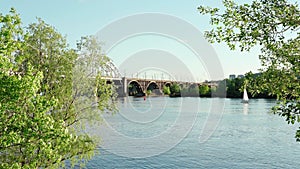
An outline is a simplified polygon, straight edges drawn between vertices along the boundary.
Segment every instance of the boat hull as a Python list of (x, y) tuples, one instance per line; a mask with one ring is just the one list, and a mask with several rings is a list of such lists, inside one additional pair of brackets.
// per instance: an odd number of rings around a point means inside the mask
[(249, 100), (242, 100), (241, 103), (243, 103), (248, 104), (249, 102)]

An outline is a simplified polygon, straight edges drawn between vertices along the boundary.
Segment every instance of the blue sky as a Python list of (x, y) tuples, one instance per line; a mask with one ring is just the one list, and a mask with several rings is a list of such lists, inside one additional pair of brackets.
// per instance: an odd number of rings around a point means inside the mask
[[(31, 23), (36, 21), (36, 17), (39, 17), (46, 21), (46, 23), (53, 25), (58, 31), (67, 36), (68, 43), (73, 47), (75, 47), (76, 41), (82, 36), (95, 34), (105, 26), (121, 18), (135, 14), (151, 12), (171, 15), (187, 21), (203, 33), (211, 28), (209, 24), (209, 17), (200, 15), (196, 8), (201, 5), (217, 7), (221, 7), (221, 0), (216, 0), (212, 1), (208, 0), (191, 0), (187, 1), (179, 0), (153, 0), (149, 1), (143, 0), (87, 0), (32, 0), (28, 1), (22, 0), (0, 0), (0, 10), (2, 14), (6, 14), (9, 11), (10, 7), (14, 7), (21, 16), (24, 25)], [(230, 51), (224, 44), (212, 44), (213, 47), (223, 67), (224, 76), (226, 77), (230, 74), (243, 74), (249, 71), (256, 72), (260, 67), (260, 62), (258, 58), (259, 51), (258, 47), (249, 52)], [(205, 80), (210, 78), (204, 73), (199, 73), (196, 78), (198, 80)], [(250, 0), (246, 1), (239, 0), (238, 3), (249, 2)], [(206, 71), (200, 68), (198, 72)], [(130, 43), (138, 43), (138, 41), (134, 41)], [(112, 54), (116, 52), (112, 50)], [(193, 67), (192, 62), (190, 67)]]

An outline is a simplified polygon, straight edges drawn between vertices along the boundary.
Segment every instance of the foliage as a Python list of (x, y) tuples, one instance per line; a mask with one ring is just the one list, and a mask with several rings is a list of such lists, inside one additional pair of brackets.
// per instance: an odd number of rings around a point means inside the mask
[(171, 94), (170, 89), (170, 87), (168, 86), (163, 86), (163, 94), (168, 95), (170, 95)]
[(202, 96), (206, 97), (211, 96), (211, 90), (209, 86), (205, 84), (201, 85), (199, 87), (199, 95)]
[(151, 95), (152, 91), (153, 90), (147, 90), (146, 93), (147, 95)]
[[(79, 58), (76, 60), (74, 69), (73, 74), (76, 75), (73, 79), (73, 89), (80, 97), (80, 99), (84, 98), (86, 103), (86, 99), (89, 98), (90, 102), (87, 106), (80, 105), (77, 107), (89, 107), (94, 101), (94, 96), (97, 95), (97, 106), (100, 111), (115, 112), (117, 108), (114, 102), (117, 96), (115, 87), (112, 82), (112, 84), (108, 84), (106, 80), (102, 77), (105, 70), (109, 69), (109, 65), (107, 63), (111, 61), (107, 56), (102, 53), (101, 45), (100, 44), (95, 37), (92, 36), (82, 37), (80, 41), (77, 44)], [(91, 120), (98, 116), (97, 115), (92, 113), (88, 120)], [(85, 118), (87, 117), (87, 112), (82, 112)], [(108, 75), (106, 71), (106, 75)]]
[(181, 90), (179, 84), (175, 83), (173, 83), (170, 87), (171, 96), (180, 96), (181, 94), (180, 95)]
[[(241, 51), (249, 51), (252, 47), (257, 46), (261, 47), (261, 52), (260, 59), (264, 67), (261, 71), (261, 75), (256, 78), (249, 78), (250, 91), (254, 94), (258, 94), (265, 91), (271, 95), (276, 95), (279, 102), (277, 106), (273, 108), (274, 113), (284, 116), (289, 123), (293, 123), (294, 116), (299, 118), (300, 85), (299, 81), (300, 67), (300, 11), (298, 5), (290, 3), (286, 0), (255, 0), (250, 4), (237, 5), (233, 0), (223, 0), (225, 10), (223, 11), (217, 8), (205, 7), (201, 6), (198, 8), (201, 14), (209, 14), (211, 17), (211, 24), (216, 27), (205, 34), (210, 42), (224, 42), (232, 49), (236, 49), (237, 44)], [(299, 129), (296, 134), (297, 141), (300, 140)]]
[(225, 96), (232, 98), (242, 98), (242, 94), (241, 89), (243, 89), (244, 83), (244, 78), (236, 78), (232, 79), (226, 79), (227, 93), (227, 95)]
[[(257, 86), (262, 85), (264, 84), (260, 84), (267, 79), (268, 79), (267, 74), (265, 71), (263, 74), (259, 73), (258, 74), (254, 74), (250, 71), (251, 72), (246, 73), (245, 78), (248, 83), (247, 86), (248, 86), (247, 89), (251, 89), (249, 90), (253, 93), (251, 93), (251, 97), (258, 98), (271, 98), (275, 99), (276, 98), (276, 94), (270, 87), (269, 89), (266, 87), (262, 88)], [(254, 91), (255, 90), (257, 91)]]
[[(101, 70), (93, 80), (86, 74), (78, 72), (84, 68), (88, 68), (93, 62), (87, 58), (83, 57), (81, 50), (76, 51), (68, 48), (65, 38), (52, 27), (48, 25), (39, 18), (38, 23), (30, 24), (25, 31), (21, 26), (21, 21), (19, 16), (13, 8), (8, 15), (0, 16), (1, 29), (0, 34), (0, 137), (0, 168), (56, 168), (64, 166), (64, 161), (70, 160), (74, 166), (77, 163), (83, 163), (92, 156), (97, 145), (97, 140), (84, 132), (85, 122), (92, 119), (100, 120), (100, 113), (104, 111), (111, 111), (115, 110), (112, 101), (114, 97), (112, 87), (105, 84), (103, 79), (100, 78)], [(93, 50), (98, 45), (93, 46), (87, 43), (81, 43), (81, 46), (87, 54), (96, 54), (88, 58), (104, 58), (102, 53), (98, 50)], [(101, 93), (100, 100), (97, 105), (95, 94), (97, 92)], [(100, 59), (104, 64), (107, 60)], [(99, 106), (96, 109), (94, 105)]]

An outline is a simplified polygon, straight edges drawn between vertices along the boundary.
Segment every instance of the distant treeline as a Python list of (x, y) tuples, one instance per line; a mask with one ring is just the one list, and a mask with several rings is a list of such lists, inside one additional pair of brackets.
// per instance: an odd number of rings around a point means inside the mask
[[(226, 97), (229, 98), (242, 98), (243, 94), (243, 93), (245, 78), (236, 78), (232, 79), (226, 79), (216, 82), (219, 85), (215, 86), (210, 86), (207, 84), (203, 84), (199, 86), (197, 85), (193, 85), (187, 86), (179, 84), (174, 83), (169, 87), (165, 86), (163, 89), (163, 93), (166, 95), (170, 95), (172, 97), (189, 96), (198, 97), (196, 96), (205, 97), (210, 97), (214, 96), (214, 93), (221, 93), (221, 92), (225, 93), (224, 90), (224, 86), (226, 86)], [(260, 94), (254, 95), (252, 95), (249, 91), (247, 95), (251, 98), (276, 98), (275, 96), (271, 96), (266, 92), (261, 92)]]

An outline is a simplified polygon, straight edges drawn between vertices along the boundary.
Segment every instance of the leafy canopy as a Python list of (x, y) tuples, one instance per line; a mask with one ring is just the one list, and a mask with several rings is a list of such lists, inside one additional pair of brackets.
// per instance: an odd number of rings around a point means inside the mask
[[(291, 3), (286, 0), (253, 0), (251, 4), (238, 5), (232, 0), (224, 0), (223, 2), (225, 9), (221, 10), (217, 8), (205, 7), (203, 6), (197, 7), (201, 14), (208, 14), (211, 18), (210, 23), (215, 27), (211, 30), (206, 32), (205, 35), (210, 42), (224, 42), (233, 50), (238, 48), (242, 51), (249, 51), (252, 47), (257, 46), (261, 47), (261, 55), (259, 56), (263, 67), (259, 76), (255, 76), (250, 72), (247, 76), (248, 86), (253, 94), (258, 94), (263, 92), (267, 92), (271, 95), (276, 95), (279, 102), (277, 106), (272, 109), (275, 113), (285, 117), (288, 123), (300, 122), (300, 69), (300, 11), (298, 5)], [(300, 129), (296, 134), (297, 141), (300, 141)]]
[(13, 8), (8, 15), (0, 15), (0, 126), (0, 168), (54, 168), (63, 167), (66, 160), (70, 160), (73, 166), (78, 163), (82, 164), (94, 154), (97, 144), (97, 139), (86, 133), (85, 125), (94, 121), (99, 122), (101, 113), (107, 111), (112, 112), (116, 109), (113, 101), (115, 97), (113, 86), (107, 85), (105, 80), (101, 78), (101, 70), (109, 60), (101, 51), (99, 43), (92, 37), (86, 37), (81, 40), (79, 44), (79, 48), (75, 50), (69, 48), (64, 37), (51, 26), (39, 19), (37, 23), (30, 24), (27, 28), (22, 28), (20, 17)]

